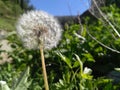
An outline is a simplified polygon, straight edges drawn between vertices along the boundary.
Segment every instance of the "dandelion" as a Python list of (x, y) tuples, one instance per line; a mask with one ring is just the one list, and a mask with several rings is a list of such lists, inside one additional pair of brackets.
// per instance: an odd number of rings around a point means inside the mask
[(41, 11), (32, 11), (28, 12), (22, 15), (18, 21), (17, 25), (17, 29), (18, 35), (21, 39), (23, 43), (24, 46), (28, 49), (36, 49), (40, 48), (39, 45), (42, 46), (43, 46), (44, 49), (48, 49), (49, 50), (54, 47), (56, 47), (58, 43), (61, 38), (61, 34), (62, 30), (56, 19), (51, 15), (48, 14), (48, 13)]
[(30, 11), (22, 15), (18, 21), (17, 26), (17, 31), (18, 35), (22, 41), (24, 46), (28, 49), (40, 49), (41, 55), (42, 64), (44, 79), (45, 85), (45, 89), (48, 90), (49, 90), (47, 78), (45, 64), (44, 58), (44, 54), (43, 51), (45, 50), (49, 50), (53, 48), (54, 47), (56, 47), (61, 38), (62, 29), (61, 28), (57, 21), (53, 16), (48, 14), (48, 13), (41, 11)]

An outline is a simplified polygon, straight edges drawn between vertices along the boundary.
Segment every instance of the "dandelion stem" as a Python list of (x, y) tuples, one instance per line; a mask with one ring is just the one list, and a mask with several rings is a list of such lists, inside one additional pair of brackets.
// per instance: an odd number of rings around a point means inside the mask
[(43, 47), (40, 46), (41, 59), (42, 63), (43, 74), (45, 87), (45, 90), (49, 90), (48, 82), (47, 77), (46, 69), (45, 65), (45, 61), (44, 56)]

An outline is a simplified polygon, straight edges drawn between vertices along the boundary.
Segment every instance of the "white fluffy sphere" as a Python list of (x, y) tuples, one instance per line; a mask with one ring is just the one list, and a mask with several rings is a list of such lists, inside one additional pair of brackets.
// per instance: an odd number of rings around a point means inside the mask
[(23, 14), (19, 19), (16, 27), (17, 29), (17, 33), (20, 38), (22, 41), (24, 46), (28, 49), (38, 49), (41, 44), (44, 48), (45, 49), (50, 49), (57, 46), (58, 43), (61, 38), (62, 30), (62, 29), (57, 20), (51, 15), (43, 11), (30, 11), (28, 12)]

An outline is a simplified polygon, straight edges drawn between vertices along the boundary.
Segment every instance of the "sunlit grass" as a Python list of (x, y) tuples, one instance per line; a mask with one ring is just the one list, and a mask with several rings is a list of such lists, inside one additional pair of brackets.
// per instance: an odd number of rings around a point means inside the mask
[(15, 20), (8, 19), (4, 18), (0, 18), (0, 28), (1, 30), (5, 30), (10, 31), (15, 30)]

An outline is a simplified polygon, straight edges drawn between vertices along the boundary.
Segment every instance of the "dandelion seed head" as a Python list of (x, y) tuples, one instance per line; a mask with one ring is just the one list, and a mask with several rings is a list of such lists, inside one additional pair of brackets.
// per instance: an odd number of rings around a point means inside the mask
[(20, 38), (22, 41), (24, 46), (29, 49), (38, 49), (39, 47), (40, 44), (41, 46), (41, 40), (44, 48), (45, 49), (50, 49), (57, 46), (58, 43), (61, 38), (62, 30), (62, 29), (57, 20), (51, 15), (43, 11), (30, 11), (26, 13), (25, 13), (20, 17), (16, 26), (17, 29), (17, 33)]

